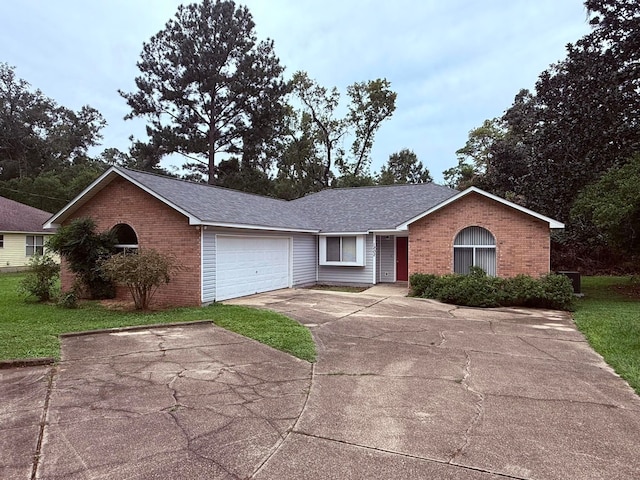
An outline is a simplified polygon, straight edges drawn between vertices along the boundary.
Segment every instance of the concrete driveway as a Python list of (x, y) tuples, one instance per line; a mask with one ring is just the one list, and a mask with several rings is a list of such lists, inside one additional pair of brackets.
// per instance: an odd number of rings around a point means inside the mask
[(40, 478), (301, 479), (391, 478), (400, 479), (640, 479), (640, 398), (591, 350), (566, 314), (548, 311), (466, 309), (392, 295), (392, 291), (346, 294), (307, 290), (284, 290), (228, 302), (277, 310), (310, 326), (318, 346), (319, 360), (314, 366), (206, 323), (64, 337), (62, 362), (54, 367), (0, 369), (0, 478)]

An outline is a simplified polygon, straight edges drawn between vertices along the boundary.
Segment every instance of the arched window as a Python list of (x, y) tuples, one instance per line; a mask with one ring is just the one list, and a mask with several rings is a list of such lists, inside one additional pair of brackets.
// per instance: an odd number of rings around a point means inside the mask
[(115, 225), (112, 229), (116, 236), (116, 244), (115, 246), (118, 252), (133, 253), (137, 252), (138, 248), (138, 241), (137, 236), (132, 227), (123, 223)]
[(496, 246), (494, 236), (487, 230), (481, 227), (475, 226), (465, 228), (458, 233), (454, 241), (454, 272), (461, 274), (468, 274), (471, 266), (477, 266), (482, 268), (489, 275), (496, 276)]

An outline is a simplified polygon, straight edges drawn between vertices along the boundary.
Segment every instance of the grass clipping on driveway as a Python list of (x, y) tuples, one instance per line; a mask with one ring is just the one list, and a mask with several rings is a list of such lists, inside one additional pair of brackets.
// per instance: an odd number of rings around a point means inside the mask
[(606, 362), (640, 394), (640, 298), (636, 297), (632, 289), (629, 278), (619, 277), (583, 277), (582, 287), (586, 297), (578, 302), (574, 316), (577, 326), (584, 334), (593, 348), (602, 355)]
[(315, 345), (307, 328), (284, 316), (273, 312), (242, 307), (219, 305), (204, 307), (182, 308), (151, 312), (110, 310), (95, 302), (83, 302), (78, 309), (66, 309), (54, 305), (38, 303), (31, 299), (26, 300), (17, 293), (17, 287), (24, 274), (0, 274), (0, 360), (45, 357), (60, 358), (60, 349), (58, 335), (64, 333), (113, 328), (212, 319), (215, 324), (251, 338), (310, 362), (315, 361)]

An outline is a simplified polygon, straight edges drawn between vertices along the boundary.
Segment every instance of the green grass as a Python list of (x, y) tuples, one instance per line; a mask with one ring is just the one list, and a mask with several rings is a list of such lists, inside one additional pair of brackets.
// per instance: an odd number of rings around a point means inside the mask
[(50, 357), (59, 358), (60, 352), (58, 334), (65, 333), (110, 328), (211, 319), (215, 324), (311, 362), (315, 360), (315, 347), (309, 330), (296, 322), (277, 313), (243, 307), (216, 304), (208, 307), (180, 308), (154, 312), (133, 312), (106, 309), (96, 302), (83, 302), (78, 309), (66, 309), (48, 304), (41, 304), (17, 295), (17, 285), (24, 274), (0, 274), (0, 360), (39, 357)]
[(583, 277), (582, 282), (582, 287), (585, 297), (578, 302), (574, 316), (577, 326), (585, 335), (592, 347), (603, 356), (606, 362), (640, 394), (640, 299), (625, 295), (620, 292), (619, 287), (629, 286), (630, 278), (620, 277)]

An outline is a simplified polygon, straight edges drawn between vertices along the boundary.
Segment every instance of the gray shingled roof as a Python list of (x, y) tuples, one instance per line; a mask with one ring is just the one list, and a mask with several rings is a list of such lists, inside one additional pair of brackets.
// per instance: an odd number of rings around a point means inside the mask
[(311, 219), (297, 213), (290, 202), (246, 193), (224, 188), (189, 182), (158, 175), (117, 168), (125, 174), (161, 197), (197, 218), (206, 223), (226, 223), (230, 224), (305, 230), (318, 230)]
[(315, 227), (326, 233), (349, 232), (364, 232), (372, 230), (380, 230), (393, 229), (400, 225), (459, 193), (455, 190), (431, 183), (426, 184), (382, 186), (336, 189), (328, 189), (290, 202), (304, 215), (313, 218)]
[(118, 168), (120, 171), (166, 200), (204, 222), (308, 230), (318, 230), (325, 233), (352, 232), (392, 229), (458, 193), (454, 190), (435, 184), (401, 185), (332, 189), (325, 190), (290, 202), (207, 185), (184, 181), (158, 175)]
[(33, 207), (14, 201), (4, 197), (0, 197), (0, 232), (27, 232), (32, 233), (49, 232), (54, 233), (52, 229), (43, 230), (43, 225), (49, 218), (51, 214)]

